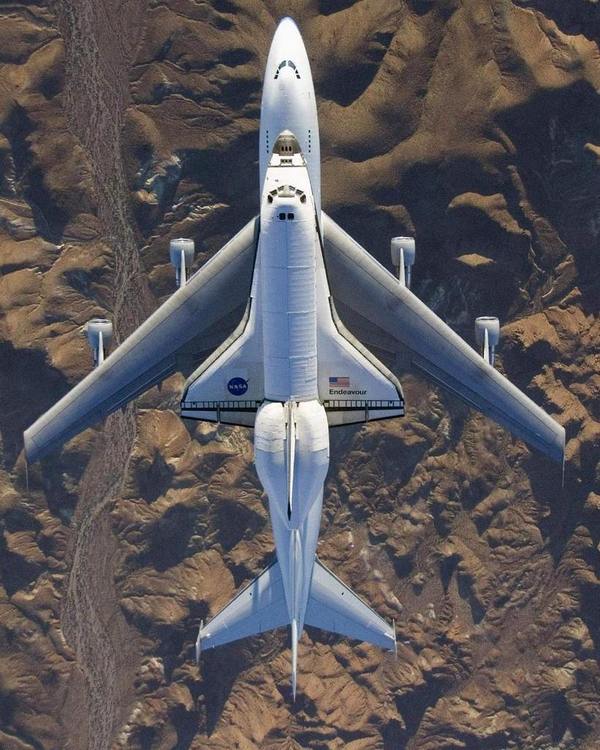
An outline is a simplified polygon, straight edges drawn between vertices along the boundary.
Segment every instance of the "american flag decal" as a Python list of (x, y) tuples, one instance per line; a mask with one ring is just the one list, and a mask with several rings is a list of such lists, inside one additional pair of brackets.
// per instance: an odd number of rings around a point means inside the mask
[(333, 387), (350, 388), (350, 381), (348, 376), (342, 377), (336, 376), (338, 377), (329, 377), (329, 386)]

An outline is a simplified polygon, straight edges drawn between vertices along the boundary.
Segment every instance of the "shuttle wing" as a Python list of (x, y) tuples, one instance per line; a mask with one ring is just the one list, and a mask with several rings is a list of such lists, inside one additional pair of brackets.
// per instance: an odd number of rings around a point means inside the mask
[(565, 432), (563, 427), (489, 364), (431, 310), (404, 286), (329, 217), (323, 213), (323, 238), (324, 258), (332, 295), (335, 301), (341, 303), (366, 324), (378, 328), (377, 333), (398, 352), (407, 355), (411, 366), (431, 380), (458, 396), (464, 401), (554, 460), (560, 462), (564, 459)]
[(318, 375), (319, 395), (327, 412), (328, 424), (332, 426), (404, 416), (404, 400), (400, 383), (390, 371), (347, 330), (332, 307), (332, 315), (322, 322), (318, 331)]
[(25, 431), (24, 437), (26, 454), (29, 461), (35, 461), (79, 432), (103, 418), (176, 371), (189, 371), (212, 349), (220, 343), (241, 316), (249, 298), (258, 237), (258, 219), (253, 219), (156, 311), (98, 367)]
[(250, 300), (245, 316), (231, 336), (191, 375), (186, 383), (181, 403), (181, 415), (186, 418), (235, 424), (253, 427), (257, 410), (264, 399), (264, 372), (261, 322), (258, 317), (254, 300)]

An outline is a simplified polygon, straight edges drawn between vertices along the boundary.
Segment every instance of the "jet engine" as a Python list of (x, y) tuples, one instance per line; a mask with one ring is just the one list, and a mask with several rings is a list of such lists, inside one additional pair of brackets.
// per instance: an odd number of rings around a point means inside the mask
[(178, 238), (170, 240), (170, 260), (176, 271), (176, 279), (178, 287), (184, 286), (187, 282), (187, 271), (191, 266), (193, 262), (195, 253), (195, 244), (192, 239)]
[(401, 285), (410, 288), (411, 282), (411, 273), (416, 257), (416, 246), (415, 239), (411, 237), (393, 237), (391, 240), (391, 253), (392, 263), (396, 270)]
[(94, 358), (94, 367), (99, 366), (104, 360), (111, 343), (113, 334), (113, 327), (112, 322), (106, 319), (94, 318), (89, 321), (83, 328), (83, 332), (88, 341), (89, 345), (92, 350)]
[(495, 348), (498, 344), (500, 339), (500, 328), (498, 317), (483, 316), (475, 319), (475, 337), (477, 345), (483, 357), (490, 365), (494, 366), (495, 356)]

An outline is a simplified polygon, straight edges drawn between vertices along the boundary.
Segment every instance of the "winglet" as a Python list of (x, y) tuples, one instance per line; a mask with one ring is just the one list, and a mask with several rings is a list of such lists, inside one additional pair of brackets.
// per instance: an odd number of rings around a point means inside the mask
[(200, 625), (196, 642), (195, 647), (196, 662), (198, 665), (200, 661), (201, 651), (201, 633), (204, 627), (204, 622), (202, 619)]
[(298, 639), (297, 620), (293, 618), (291, 625), (292, 653), (292, 691), (293, 701), (295, 703), (297, 682), (297, 653)]

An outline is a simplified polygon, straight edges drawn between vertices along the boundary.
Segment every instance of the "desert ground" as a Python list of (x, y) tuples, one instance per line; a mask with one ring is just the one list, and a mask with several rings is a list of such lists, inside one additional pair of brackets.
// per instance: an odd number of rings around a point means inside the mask
[[(596, 0), (31, 0), (0, 4), (0, 749), (5, 750), (506, 750), (593, 750), (600, 747), (600, 6)], [(198, 268), (258, 211), (257, 156), (261, 85), (268, 47), (278, 19), (288, 13), (299, 23), (311, 61), (320, 116), (324, 209), (388, 268), (390, 237), (413, 233), (418, 241), (413, 291), (471, 343), (476, 315), (499, 315), (503, 326), (497, 367), (567, 428), (567, 456), (563, 488), (560, 470), (500, 428), (418, 377), (398, 369), (408, 405), (405, 419), (332, 430), (332, 463), (326, 486), (319, 557), (398, 628), (398, 657), (309, 628), (300, 643), (298, 698), (291, 704), (289, 636), (281, 630), (205, 653), (199, 670), (192, 654), (197, 629), (272, 559), (273, 545), (264, 495), (253, 468), (250, 430), (181, 421), (177, 411), (184, 375), (173, 377), (27, 470), (21, 432), (91, 369), (92, 360), (80, 327), (93, 316), (111, 317), (120, 342), (176, 289), (167, 249), (171, 237), (194, 238)]]

